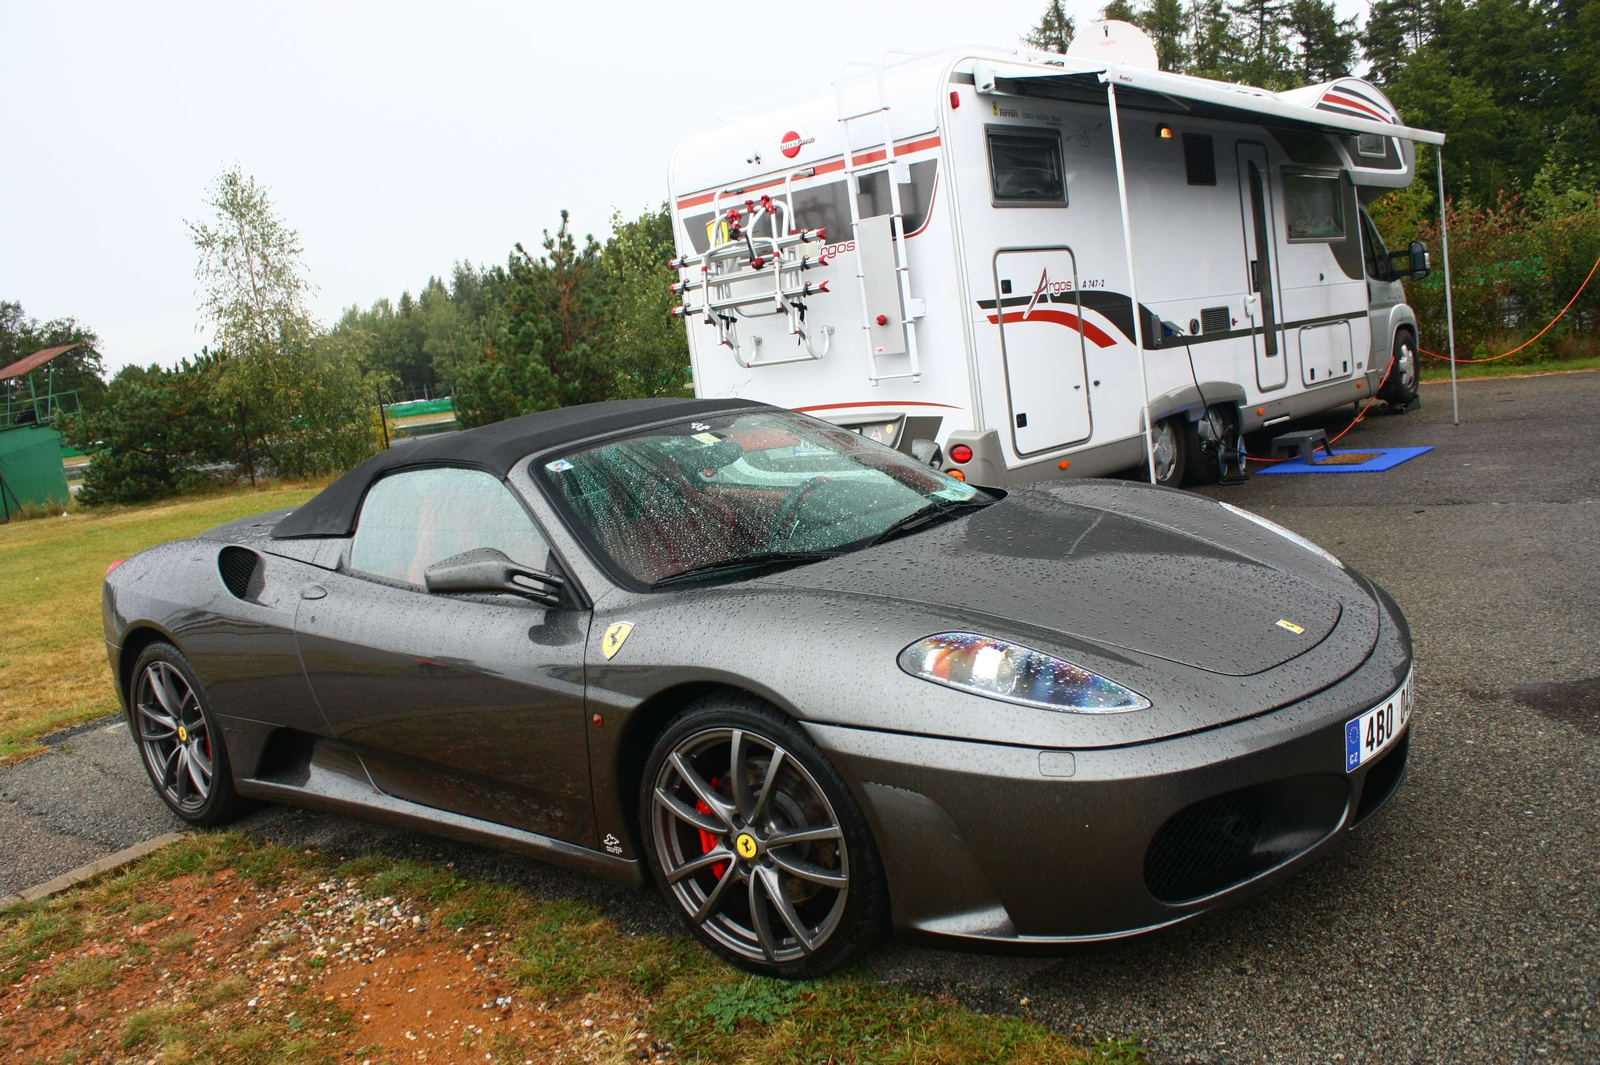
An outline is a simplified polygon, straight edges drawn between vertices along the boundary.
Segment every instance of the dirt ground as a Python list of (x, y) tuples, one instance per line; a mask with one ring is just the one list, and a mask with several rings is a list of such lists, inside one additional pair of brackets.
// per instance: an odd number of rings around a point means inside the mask
[(343, 1060), (373, 1065), (385, 1063), (664, 1061), (669, 1052), (638, 1025), (642, 1004), (613, 993), (584, 995), (559, 1003), (530, 1001), (496, 967), (497, 932), (448, 929), (392, 898), (372, 899), (340, 877), (280, 891), (263, 891), (226, 870), (147, 885), (122, 912), (90, 914), (82, 942), (22, 966), (0, 990), (0, 1057), (16, 1062), (129, 1062)]

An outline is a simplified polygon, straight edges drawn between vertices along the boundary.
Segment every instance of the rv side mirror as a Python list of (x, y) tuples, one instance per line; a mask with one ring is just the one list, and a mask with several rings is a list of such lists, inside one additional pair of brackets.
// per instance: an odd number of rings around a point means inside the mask
[(1421, 241), (1414, 241), (1410, 244), (1409, 251), (1410, 264), (1409, 277), (1413, 280), (1421, 280), (1427, 278), (1431, 272), (1431, 268), (1427, 248)]
[(1388, 280), (1398, 280), (1407, 278), (1415, 280), (1420, 280), (1429, 276), (1431, 272), (1428, 263), (1427, 247), (1421, 242), (1412, 242), (1408, 250), (1391, 252), (1388, 258)]

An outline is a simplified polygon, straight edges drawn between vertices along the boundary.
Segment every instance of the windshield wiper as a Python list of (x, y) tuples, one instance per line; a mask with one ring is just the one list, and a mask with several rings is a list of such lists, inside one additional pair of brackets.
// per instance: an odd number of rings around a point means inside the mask
[(839, 551), (779, 551), (737, 556), (713, 561), (693, 566), (667, 575), (649, 585), (652, 589), (697, 577), (771, 565), (795, 564), (838, 557)]
[(912, 532), (945, 518), (972, 509), (980, 509), (998, 501), (993, 498), (975, 498), (963, 501), (934, 502), (899, 519), (865, 542), (864, 547), (870, 547)]

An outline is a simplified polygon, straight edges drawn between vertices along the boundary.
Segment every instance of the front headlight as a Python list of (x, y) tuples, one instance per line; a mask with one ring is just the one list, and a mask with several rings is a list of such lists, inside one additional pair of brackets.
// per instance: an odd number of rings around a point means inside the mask
[(1342, 569), (1344, 565), (1336, 556), (1305, 538), (1259, 515), (1219, 500), (1219, 505), (1230, 512), (1289, 540)]
[(1117, 683), (1081, 667), (1041, 652), (990, 637), (970, 632), (947, 632), (926, 637), (906, 647), (897, 658), (901, 668), (912, 676), (971, 693), (1048, 710), (1090, 714), (1121, 713), (1150, 707), (1150, 701)]

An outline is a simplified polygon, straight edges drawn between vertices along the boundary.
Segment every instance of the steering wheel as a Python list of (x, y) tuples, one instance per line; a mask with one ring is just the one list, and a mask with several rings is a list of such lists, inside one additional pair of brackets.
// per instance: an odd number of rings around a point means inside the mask
[(768, 537), (769, 548), (774, 548), (792, 534), (799, 522), (801, 508), (811, 493), (821, 486), (831, 482), (832, 478), (824, 476), (815, 476), (803, 482), (790, 491), (779, 508), (771, 526)]

